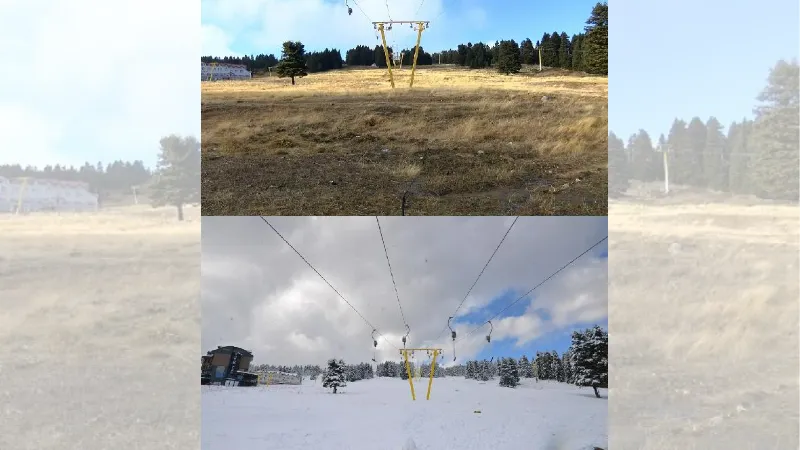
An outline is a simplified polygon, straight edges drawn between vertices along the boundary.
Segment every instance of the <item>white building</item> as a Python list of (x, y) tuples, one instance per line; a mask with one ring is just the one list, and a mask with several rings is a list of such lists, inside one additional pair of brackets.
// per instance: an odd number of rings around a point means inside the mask
[(302, 381), (300, 375), (296, 374), (276, 371), (263, 371), (259, 373), (259, 384), (266, 384), (268, 385), (279, 384), (300, 385)]
[(201, 62), (201, 81), (227, 80), (248, 79), (252, 78), (251, 72), (247, 70), (246, 66), (242, 65), (222, 63), (211, 63)]
[(13, 213), (20, 207), (20, 212), (53, 211), (96, 211), (98, 207), (98, 199), (96, 194), (90, 192), (88, 184), (81, 182), (31, 178), (16, 178), (10, 179), (0, 176), (0, 213)]

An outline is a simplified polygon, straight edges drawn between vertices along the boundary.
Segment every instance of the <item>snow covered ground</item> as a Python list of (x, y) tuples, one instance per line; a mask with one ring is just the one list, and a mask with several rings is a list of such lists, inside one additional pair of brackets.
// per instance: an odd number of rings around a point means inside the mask
[(485, 383), (458, 377), (434, 379), (430, 400), (426, 401), (427, 378), (415, 383), (417, 402), (411, 401), (409, 382), (393, 378), (379, 378), (351, 383), (334, 395), (318, 381), (305, 380), (301, 386), (238, 387), (202, 386), (202, 449), (211, 450), (448, 450), (582, 450), (597, 447), (607, 449), (607, 390), (601, 389), (602, 399), (596, 398), (592, 390), (559, 383), (524, 379), (516, 389), (499, 387), (497, 378)]

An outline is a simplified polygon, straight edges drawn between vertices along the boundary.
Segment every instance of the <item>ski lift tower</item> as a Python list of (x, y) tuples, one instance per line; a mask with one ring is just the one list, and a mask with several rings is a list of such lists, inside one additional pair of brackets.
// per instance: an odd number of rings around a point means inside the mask
[(385, 59), (389, 73), (390, 81), (392, 88), (395, 88), (395, 86), (392, 69), (392, 63), (389, 54), (385, 34), (385, 29), (392, 30), (392, 25), (399, 24), (406, 24), (411, 26), (411, 28), (417, 31), (417, 38), (414, 55), (411, 74), (409, 87), (413, 87), (415, 71), (417, 63), (422, 32), (429, 27), (429, 21), (395, 21), (391, 20), (389, 21), (373, 22), (374, 27), (380, 32), (384, 50)]

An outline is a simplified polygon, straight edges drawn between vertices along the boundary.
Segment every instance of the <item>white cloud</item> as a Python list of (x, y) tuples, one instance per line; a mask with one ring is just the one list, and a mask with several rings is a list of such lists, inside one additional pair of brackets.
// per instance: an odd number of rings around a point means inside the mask
[[(204, 351), (220, 345), (241, 345), (255, 352), (256, 361), (280, 364), (321, 363), (332, 356), (351, 361), (369, 361), (373, 352), (370, 327), (259, 218), (209, 217), (203, 218), (202, 344)], [(441, 346), (452, 358), (452, 345), (446, 323), (507, 229), (511, 218), (381, 218), (381, 222), (405, 318), (410, 326), (409, 347), (425, 344)], [(268, 219), (385, 338), (378, 338), (378, 359), (396, 359), (405, 330), (374, 217), (281, 218)], [(517, 298), (607, 234), (606, 218), (537, 218), (521, 217), (471, 293), (468, 303), (484, 306), (510, 289), (519, 293), (501, 304)], [(523, 346), (552, 331), (564, 330), (580, 322), (603, 321), (607, 314), (607, 264), (605, 259), (581, 259), (537, 290), (533, 301), (525, 300), (513, 309), (518, 315), (494, 319), (493, 341), (508, 338)], [(471, 357), (484, 347), (487, 326), (468, 336), (468, 332), (490, 316), (476, 307), (459, 310), (459, 318), (477, 316), (476, 323), (457, 323), (457, 355)], [(205, 276), (206, 267), (223, 267), (212, 277)], [(505, 306), (492, 305), (493, 313)]]
[[(377, 33), (370, 21), (393, 20), (430, 20), (441, 15), (443, 0), (411, 1), (390, 0), (388, 9), (384, 0), (362, 0), (349, 3), (354, 13), (348, 16), (345, 2), (328, 2), (320, 0), (206, 0), (202, 3), (202, 24), (217, 26), (224, 34), (207, 33), (203, 43), (203, 54), (225, 55), (214, 51), (223, 51), (230, 43), (230, 37), (248, 42), (252, 47), (263, 48), (263, 52), (275, 52), (285, 40), (301, 40), (309, 50), (337, 47), (344, 51), (358, 44), (377, 43)], [(386, 34), (389, 45), (405, 48), (413, 47), (417, 34), (408, 26), (398, 26)]]
[[(199, 10), (197, 3), (191, 0), (160, 2), (153, 0), (122, 0), (111, 2), (96, 0), (76, 0), (67, 2), (55, 0), (5, 1), (0, 16), (0, 52), (5, 62), (13, 61), (14, 70), (4, 70), (0, 76), (0, 110), (20, 121), (35, 117), (25, 128), (26, 132), (18, 131), (6, 136), (4, 150), (0, 162), (42, 165), (57, 163), (79, 165), (88, 160), (109, 162), (115, 159), (143, 159), (149, 166), (155, 163), (160, 138), (171, 133), (199, 136), (200, 125), (198, 60), (200, 55)], [(32, 146), (34, 151), (19, 151)]]
[(208, 55), (217, 56), (221, 55), (230, 56), (243, 56), (231, 49), (232, 37), (221, 28), (215, 25), (210, 25), (202, 24), (202, 47), (203, 55)]

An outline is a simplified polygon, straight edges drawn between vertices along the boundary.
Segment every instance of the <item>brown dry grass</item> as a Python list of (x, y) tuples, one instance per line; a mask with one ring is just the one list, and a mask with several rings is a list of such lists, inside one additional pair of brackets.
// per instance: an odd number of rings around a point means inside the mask
[(115, 208), (95, 214), (34, 214), (27, 216), (0, 216), (0, 362), (3, 431), (0, 436), (0, 449), (54, 449), (165, 448), (165, 440), (177, 448), (198, 448), (199, 434), (175, 434), (176, 429), (196, 429), (199, 419), (199, 393), (197, 386), (199, 327), (200, 208), (187, 208), (187, 222), (178, 223), (172, 208), (127, 207)]
[(401, 197), (414, 179), (407, 215), (607, 215), (607, 79), (555, 71), (504, 76), (492, 71), (439, 68), (418, 69), (413, 90), (407, 87), (410, 71), (404, 68), (397, 76), (397, 90), (392, 90), (382, 69), (345, 70), (311, 75), (292, 87), (287, 79), (268, 78), (202, 84), (203, 215), (400, 215)]
[(673, 199), (644, 203), (612, 202), (609, 213), (610, 251), (609, 290), (610, 344), (610, 449), (798, 449), (798, 244), (798, 218), (796, 206), (723, 204), (676, 204)]

